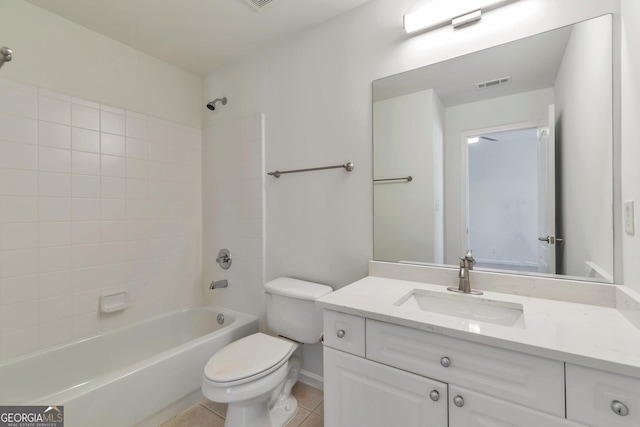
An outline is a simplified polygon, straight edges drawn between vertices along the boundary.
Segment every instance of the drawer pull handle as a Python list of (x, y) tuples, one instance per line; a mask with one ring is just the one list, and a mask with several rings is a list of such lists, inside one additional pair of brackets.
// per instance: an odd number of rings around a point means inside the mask
[(440, 360), (441, 365), (446, 368), (448, 368), (451, 364), (451, 362), (449, 358), (447, 357), (442, 357)]
[(339, 339), (340, 337), (340, 339), (344, 337), (346, 333), (345, 332), (343, 329), (339, 329), (341, 330), (338, 330), (336, 334)]
[(464, 400), (460, 395), (453, 397), (453, 402), (455, 406), (459, 407), (463, 407), (464, 405)]
[(615, 414), (622, 416), (627, 416), (629, 412), (629, 411), (626, 405), (625, 405), (619, 401), (615, 400), (613, 400), (611, 404), (611, 408)]
[(434, 390), (430, 392), (429, 397), (430, 397), (432, 401), (438, 401), (440, 397), (440, 393), (436, 390)]

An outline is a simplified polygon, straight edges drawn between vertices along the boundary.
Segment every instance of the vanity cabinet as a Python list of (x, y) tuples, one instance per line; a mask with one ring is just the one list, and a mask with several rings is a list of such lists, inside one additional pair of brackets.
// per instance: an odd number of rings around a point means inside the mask
[(481, 426), (540, 427), (576, 427), (582, 425), (565, 418), (565, 378), (564, 363), (374, 320), (325, 309), (324, 334), (325, 421), (332, 427), (444, 426), (455, 427)]

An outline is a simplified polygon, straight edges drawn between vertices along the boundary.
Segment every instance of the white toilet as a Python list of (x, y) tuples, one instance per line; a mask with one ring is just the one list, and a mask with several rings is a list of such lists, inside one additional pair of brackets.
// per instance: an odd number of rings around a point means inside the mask
[(302, 343), (318, 343), (322, 330), (322, 311), (315, 306), (315, 300), (333, 291), (329, 286), (283, 277), (265, 284), (267, 318), (269, 329), (281, 336), (277, 338), (261, 333), (254, 334), (229, 344), (215, 354), (205, 366), (202, 387), (203, 395), (214, 402), (228, 403), (225, 427), (282, 427), (296, 414), (297, 402), (290, 392), (297, 380), (301, 364)]

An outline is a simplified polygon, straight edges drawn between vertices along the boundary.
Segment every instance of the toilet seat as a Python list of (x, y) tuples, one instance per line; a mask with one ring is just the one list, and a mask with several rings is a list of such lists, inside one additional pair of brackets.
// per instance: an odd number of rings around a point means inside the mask
[(219, 351), (209, 360), (204, 369), (204, 375), (207, 380), (222, 387), (228, 387), (254, 381), (278, 369), (286, 362), (298, 346), (294, 343), (283, 339), (277, 338), (261, 333), (256, 333), (231, 343)]

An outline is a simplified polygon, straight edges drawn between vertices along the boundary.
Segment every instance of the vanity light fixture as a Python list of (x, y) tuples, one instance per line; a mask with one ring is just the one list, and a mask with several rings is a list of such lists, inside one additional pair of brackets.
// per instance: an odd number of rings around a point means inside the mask
[(431, 2), (427, 8), (403, 16), (404, 20), (404, 29), (409, 34), (426, 31), (449, 25), (458, 28), (474, 22), (479, 21), (482, 17), (482, 13), (502, 6), (518, 0), (458, 0), (454, 1), (448, 0)]

